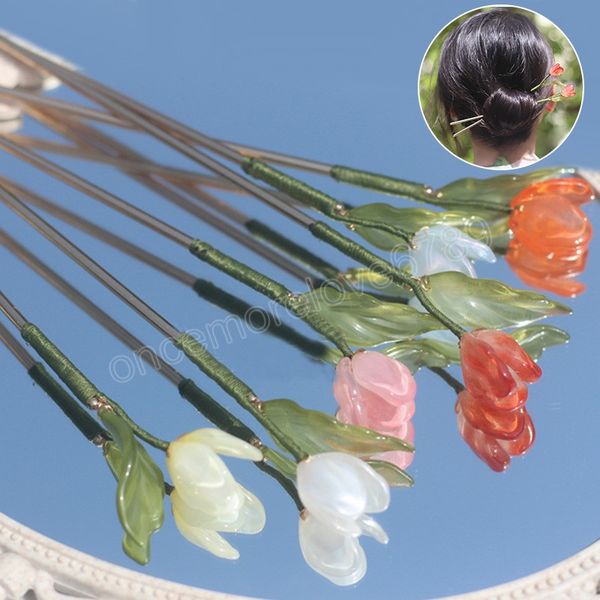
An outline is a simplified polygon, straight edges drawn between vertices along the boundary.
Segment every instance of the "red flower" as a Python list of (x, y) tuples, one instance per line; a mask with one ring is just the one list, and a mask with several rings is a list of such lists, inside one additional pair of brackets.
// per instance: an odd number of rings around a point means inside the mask
[(534, 442), (535, 433), (532, 421), (525, 407), (528, 394), (527, 384), (537, 381), (541, 375), (541, 369), (509, 334), (495, 330), (476, 330), (463, 335), (460, 343), (461, 365), (466, 389), (459, 394), (456, 406), (458, 428), (461, 435), (477, 456), (495, 471), (503, 471), (509, 466), (512, 456), (525, 454)]
[(585, 268), (592, 229), (590, 222), (579, 206), (594, 198), (594, 191), (587, 181), (580, 178), (549, 179), (529, 186), (514, 197), (511, 203), (513, 211), (509, 219), (509, 228), (514, 236), (509, 244), (506, 256), (507, 262), (519, 277), (529, 285), (565, 296), (575, 296), (585, 289), (584, 285), (574, 280)]
[(482, 409), (478, 402), (465, 390), (459, 394), (456, 407), (458, 429), (460, 434), (476, 455), (482, 460), (493, 470), (499, 472), (506, 470), (510, 464), (512, 456), (522, 455), (528, 451), (535, 439), (535, 430), (531, 418), (524, 407), (513, 411), (487, 411), (483, 410), (486, 414), (482, 416)]
[(565, 70), (559, 63), (555, 63), (551, 68), (548, 75), (556, 77), (561, 75), (564, 71)]
[(561, 92), (561, 96), (564, 97), (572, 97), (576, 95), (576, 90), (574, 85), (572, 84), (567, 84), (562, 88)]
[(547, 112), (553, 112), (556, 107), (556, 102), (552, 101), (547, 101), (544, 107)]
[(512, 411), (524, 405), (528, 394), (526, 384), (536, 382), (541, 375), (541, 369), (509, 334), (495, 330), (476, 330), (462, 335), (460, 346), (461, 364), (465, 386), (474, 399), (480, 404), (482, 410), (495, 410)]

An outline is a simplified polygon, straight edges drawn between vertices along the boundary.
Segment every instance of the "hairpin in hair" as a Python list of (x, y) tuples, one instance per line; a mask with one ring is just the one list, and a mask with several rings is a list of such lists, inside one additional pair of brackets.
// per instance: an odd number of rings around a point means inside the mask
[(476, 121), (465, 127), (453, 134), (453, 138), (464, 132), (477, 125), (483, 123), (483, 115), (477, 115), (475, 116), (450, 122), (451, 126), (469, 122), (472, 121)]
[(539, 84), (538, 84), (529, 90), (532, 92), (543, 86), (546, 81), (551, 77), (557, 77), (561, 75), (565, 70), (559, 63), (555, 63), (550, 69), (549, 71)]

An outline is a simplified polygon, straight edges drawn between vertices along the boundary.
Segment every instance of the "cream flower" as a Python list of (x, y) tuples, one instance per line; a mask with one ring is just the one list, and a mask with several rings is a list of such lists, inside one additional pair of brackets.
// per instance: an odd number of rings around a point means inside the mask
[(389, 505), (390, 493), (388, 483), (367, 464), (359, 458), (339, 452), (330, 452), (313, 456), (297, 465), (297, 483), (299, 495), (305, 507), (299, 526), (299, 537), (302, 553), (310, 567), (337, 585), (351, 585), (359, 581), (366, 573), (367, 565), (366, 556), (358, 540), (361, 535), (366, 534), (385, 544), (388, 540), (387, 534), (375, 520), (367, 514), (385, 511)]
[(179, 437), (170, 444), (167, 453), (167, 467), (175, 489), (171, 494), (172, 510), (178, 529), (187, 540), (222, 558), (239, 559), (239, 552), (228, 543), (218, 532), (226, 532), (252, 534), (261, 532), (265, 523), (265, 512), (262, 502), (235, 480), (223, 461), (217, 454), (255, 461), (263, 460), (259, 449), (231, 435), (216, 429), (207, 428), (197, 430)]

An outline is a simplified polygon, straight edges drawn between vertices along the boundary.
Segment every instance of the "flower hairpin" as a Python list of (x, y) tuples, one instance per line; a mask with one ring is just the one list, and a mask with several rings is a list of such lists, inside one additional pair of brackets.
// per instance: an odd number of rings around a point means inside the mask
[[(576, 90), (574, 84), (570, 83), (565, 83), (557, 79), (553, 83), (553, 93), (549, 97), (537, 100), (537, 103), (549, 102), (549, 106), (554, 107), (554, 104), (564, 98), (572, 97), (576, 95)], [(563, 74), (565, 70), (559, 63), (555, 63), (541, 82), (532, 88), (529, 92), (533, 92), (542, 86), (551, 78), (556, 78)], [(560, 89), (557, 91), (554, 90), (554, 85), (558, 85)]]
[[(576, 90), (574, 84), (570, 83), (567, 84), (556, 79), (553, 84), (560, 86), (560, 90), (556, 92), (553, 91), (552, 95), (546, 98), (540, 99), (535, 102), (540, 103), (548, 102), (547, 107), (549, 113), (555, 108), (555, 103), (564, 98), (572, 97), (576, 95)], [(483, 115), (475, 115), (475, 116), (449, 122), (451, 126), (468, 123), (470, 123), (452, 135), (455, 137), (475, 126), (482, 124), (484, 122)], [(551, 78), (556, 78), (563, 74), (565, 70), (563, 66), (556, 62), (539, 84), (530, 89), (530, 92), (534, 92), (541, 87)]]

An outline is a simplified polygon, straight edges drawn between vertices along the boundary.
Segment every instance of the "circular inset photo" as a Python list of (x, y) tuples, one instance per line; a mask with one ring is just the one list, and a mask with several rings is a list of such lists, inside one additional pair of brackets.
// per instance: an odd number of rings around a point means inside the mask
[(564, 33), (543, 15), (520, 7), (495, 5), (475, 9), (457, 17), (439, 32), (427, 49), (419, 72), (419, 100), (423, 115), (432, 133), (443, 146), (458, 158), (482, 168), (497, 169), (514, 169), (536, 163), (561, 145), (573, 129), (582, 106), (584, 88), (582, 70), (576, 51)]

